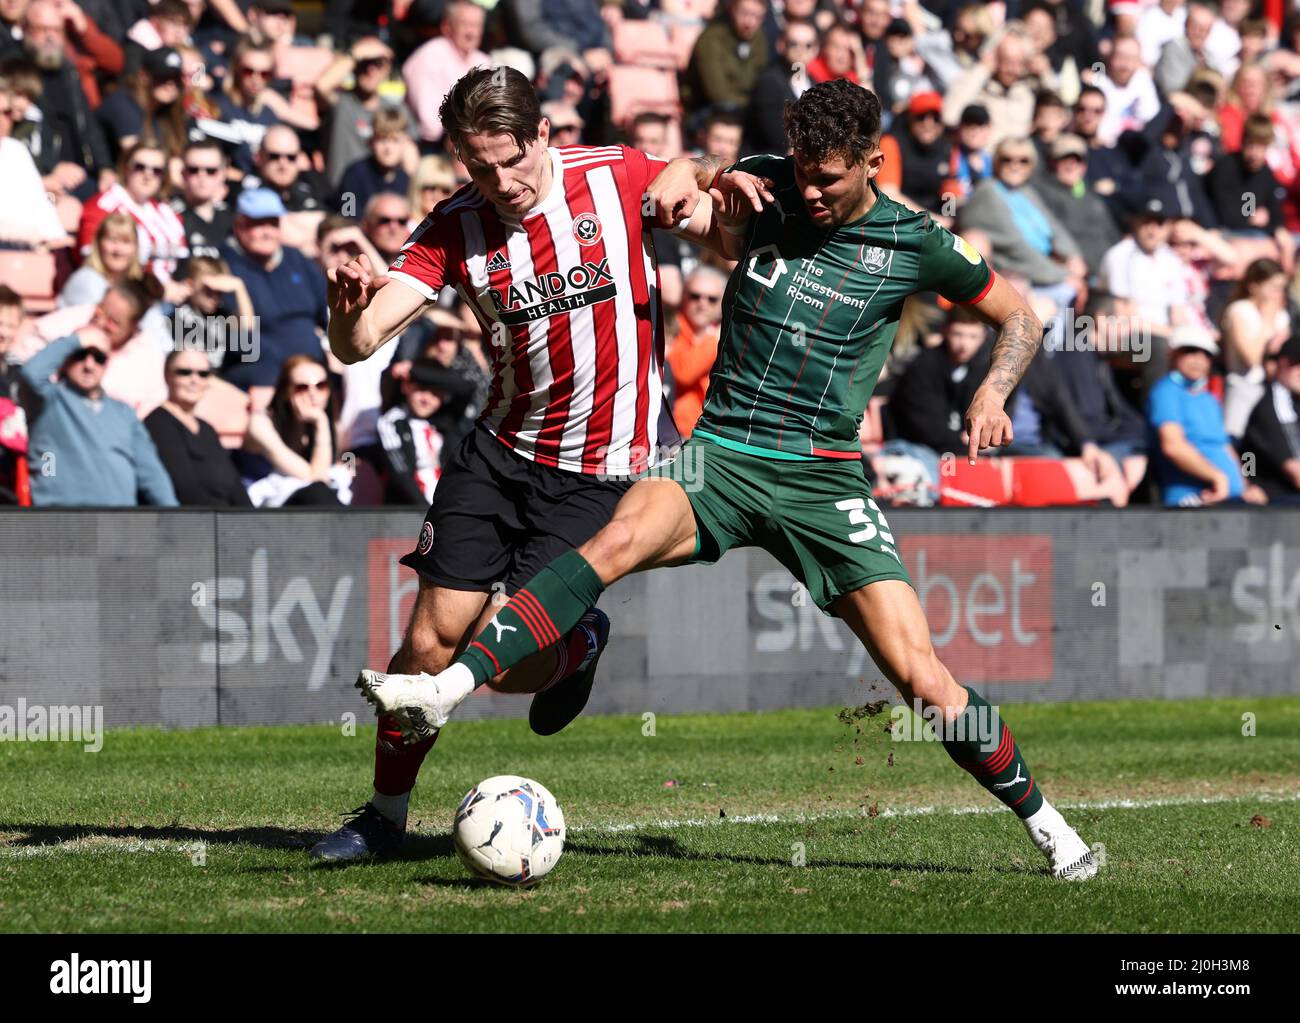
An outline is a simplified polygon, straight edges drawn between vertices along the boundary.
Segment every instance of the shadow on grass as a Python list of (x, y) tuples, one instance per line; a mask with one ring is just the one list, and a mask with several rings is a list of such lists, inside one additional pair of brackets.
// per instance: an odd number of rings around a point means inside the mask
[(133, 840), (164, 840), (218, 844), (244, 844), (272, 850), (303, 848), (310, 846), (319, 836), (319, 832), (270, 827), (236, 828), (227, 830), (180, 826), (126, 826), (69, 824), (58, 825), (0, 822), (0, 832), (19, 832), (24, 836), (4, 844), (10, 848), (50, 846), (90, 838), (107, 838)]

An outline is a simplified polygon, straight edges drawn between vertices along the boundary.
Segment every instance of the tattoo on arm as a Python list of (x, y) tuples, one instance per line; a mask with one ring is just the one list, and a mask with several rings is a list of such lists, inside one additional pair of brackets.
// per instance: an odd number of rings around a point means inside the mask
[(1002, 324), (995, 342), (989, 371), (984, 383), (1005, 399), (1017, 385), (1041, 345), (1042, 333), (1033, 316), (1026, 309), (1016, 309)]
[(697, 187), (705, 191), (712, 183), (718, 171), (725, 166), (725, 161), (719, 157), (711, 156), (701, 156), (690, 159), (695, 171)]

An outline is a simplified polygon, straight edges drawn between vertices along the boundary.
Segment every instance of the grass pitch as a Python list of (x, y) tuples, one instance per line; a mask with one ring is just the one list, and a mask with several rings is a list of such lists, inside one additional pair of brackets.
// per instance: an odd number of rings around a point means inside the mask
[[(306, 859), (306, 848), (369, 794), (373, 726), (347, 737), (339, 727), (110, 731), (97, 755), (70, 744), (0, 742), (0, 931), (511, 931), (969, 931), (1291, 931), (1300, 916), (1300, 698), (1010, 705), (1003, 709), (1042, 787), (1089, 842), (1105, 846), (1099, 878), (1081, 886), (1055, 882), (1016, 820), (955, 766), (935, 742), (894, 742), (883, 730), (889, 716), (857, 717), (838, 708), (753, 714), (659, 717), (650, 736), (639, 717), (586, 718), (550, 740), (534, 737), (524, 721), (452, 723), (429, 757), (412, 801), (411, 834), (403, 858), (384, 864), (322, 869)], [(502, 772), (536, 777), (560, 799), (570, 828), (566, 852), (551, 876), (528, 892), (473, 882), (453, 855), (448, 828), (457, 800), (479, 779)], [(1242, 736), (1245, 713), (1255, 715), (1255, 736)]]

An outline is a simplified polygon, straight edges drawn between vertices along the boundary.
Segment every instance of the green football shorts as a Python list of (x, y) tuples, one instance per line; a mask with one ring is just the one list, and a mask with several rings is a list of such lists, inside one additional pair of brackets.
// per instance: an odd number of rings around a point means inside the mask
[(691, 563), (713, 564), (731, 547), (760, 547), (774, 556), (805, 586), (818, 607), (827, 612), (837, 598), (878, 580), (897, 579), (914, 586), (897, 552), (897, 542), (873, 497), (860, 460), (819, 458), (815, 461), (779, 460), (741, 452), (693, 436), (674, 461), (659, 471), (681, 484), (693, 508), (697, 529), (696, 550)]

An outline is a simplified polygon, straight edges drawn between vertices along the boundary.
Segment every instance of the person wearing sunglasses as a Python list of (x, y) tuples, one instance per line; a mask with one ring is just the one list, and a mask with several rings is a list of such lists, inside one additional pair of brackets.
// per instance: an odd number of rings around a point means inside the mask
[(340, 463), (336, 429), (337, 405), (324, 365), (306, 355), (294, 355), (283, 363), (271, 401), (264, 412), (254, 412), (250, 421), (242, 464), (250, 498), (256, 507), (272, 507), (308, 505), (336, 506), (351, 502), (351, 472)]
[(291, 106), (289, 100), (273, 89), (275, 58), (268, 46), (246, 39), (234, 47), (223, 89), (215, 96), (221, 125), (208, 127), (208, 133), (234, 146), (233, 166), (246, 173), (254, 172), (253, 153), (270, 126), (281, 123), (308, 131), (315, 126)]
[(418, 47), (402, 64), (402, 77), (406, 85), (407, 99), (415, 115), (422, 147), (428, 152), (443, 139), (444, 130), (438, 110), (443, 98), (459, 78), (476, 66), (492, 66), (491, 58), (481, 49), (486, 19), (485, 9), (468, 0), (451, 0), (443, 10), (439, 35)]
[(170, 157), (179, 156), (186, 142), (190, 123), (183, 102), (183, 62), (180, 52), (167, 46), (145, 51), (134, 74), (123, 79), (123, 84), (102, 103), (96, 112), (115, 158), (144, 138), (161, 141)]
[(411, 204), (406, 196), (397, 192), (381, 191), (370, 198), (364, 210), (361, 227), (365, 236), (386, 264), (395, 258), (410, 235), (411, 225)]
[(953, 146), (946, 133), (942, 118), (943, 98), (937, 91), (923, 91), (912, 96), (900, 131), (897, 123), (892, 137), (895, 141), (901, 166), (898, 201), (919, 209), (940, 213)]
[(994, 176), (979, 183), (958, 215), (959, 230), (974, 229), (985, 231), (992, 243), (992, 261), (1001, 271), (1025, 276), (1034, 292), (1051, 299), (1061, 311), (1073, 302), (1089, 273), (1076, 240), (1048, 207), (1030, 181), (1038, 156), (1031, 140), (1018, 136), (1004, 139), (994, 150)]
[(204, 139), (188, 143), (181, 155), (181, 187), (170, 203), (181, 220), (190, 256), (215, 256), (219, 245), (232, 234), (235, 214), (227, 178), (229, 162), (220, 143), (212, 139)]
[(777, 59), (760, 73), (750, 98), (744, 135), (754, 149), (760, 152), (786, 152), (790, 146), (783, 122), (784, 104), (798, 98), (812, 83), (806, 67), (818, 54), (819, 36), (817, 29), (811, 22), (788, 20), (776, 42)]
[[(345, 169), (357, 160), (366, 157), (372, 121), (382, 102), (379, 89), (392, 73), (393, 50), (372, 34), (356, 39), (348, 52), (340, 53), (315, 83), (316, 93), (324, 109), (331, 110), (326, 151), (326, 171), (331, 189), (336, 188)], [(347, 90), (341, 87), (350, 77), (353, 83)]]
[(32, 422), (29, 433), (29, 458), (42, 470), (30, 472), (32, 503), (36, 507), (135, 506), (141, 494), (148, 504), (169, 507), (178, 505), (174, 487), (142, 422), (131, 407), (106, 395), (103, 383), (108, 360), (109, 339), (100, 328), (89, 326), (53, 341), (26, 362), (21, 371), (24, 381), (42, 400), (41, 410)]
[(251, 507), (251, 502), (232, 459), (212, 425), (198, 416), (196, 409), (211, 385), (213, 372), (208, 357), (202, 350), (181, 348), (168, 353), (164, 371), (169, 397), (143, 421), (181, 505), (216, 507)]
[(673, 417), (683, 438), (689, 437), (701, 413), (708, 386), (710, 371), (716, 359), (723, 309), (722, 303), (727, 281), (725, 273), (701, 263), (685, 280), (683, 300), (677, 319), (677, 332), (667, 352), (667, 361), (671, 370), (674, 394)]
[(124, 211), (138, 224), (141, 264), (162, 282), (169, 301), (182, 301), (186, 295), (171, 281), (179, 261), (188, 255), (184, 228), (178, 215), (162, 198), (168, 163), (166, 152), (155, 142), (139, 142), (124, 152), (119, 166), (120, 181), (97, 195), (84, 206), (78, 231), (78, 247), (83, 257), (88, 256), (100, 222), (111, 212)]

